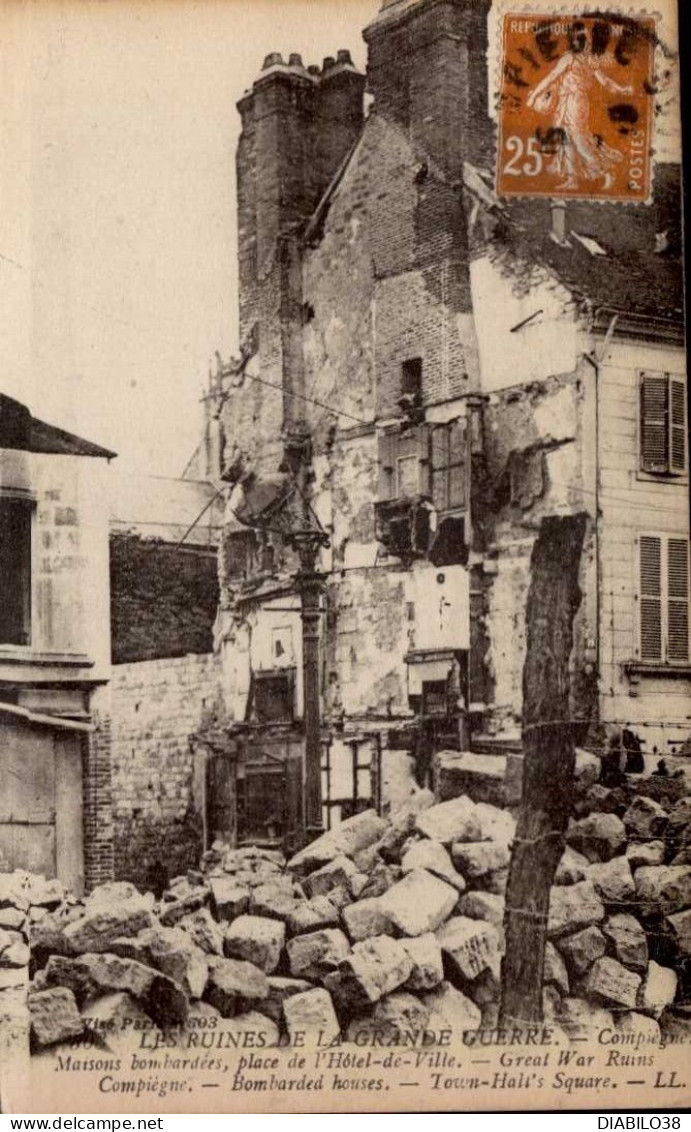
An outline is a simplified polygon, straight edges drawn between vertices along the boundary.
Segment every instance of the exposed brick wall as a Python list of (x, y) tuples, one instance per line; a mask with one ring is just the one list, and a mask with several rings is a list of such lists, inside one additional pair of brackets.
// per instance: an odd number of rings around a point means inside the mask
[(456, 178), (460, 177), (463, 160), (480, 161), (485, 159), (491, 144), (491, 133), (487, 111), (486, 51), (488, 0), (429, 0), (399, 12), (384, 10), (365, 30), (369, 50), (368, 81), (378, 112), (402, 125), (415, 141), (422, 141), (428, 153), (446, 171)]
[(208, 653), (212, 647), (212, 633), (218, 600), (217, 565), (215, 551), (179, 549), (132, 534), (110, 535), (110, 554), (112, 654), (114, 664), (165, 657), (177, 657), (192, 653)]
[(112, 763), (115, 839), (115, 877), (153, 888), (164, 872), (171, 877), (197, 864), (202, 847), (202, 816), (195, 808), (193, 785), (193, 754), (188, 738), (218, 710), (220, 671), (215, 654), (205, 654), (114, 666), (112, 682)]
[(97, 730), (90, 734), (84, 744), (83, 804), (84, 858), (85, 888), (87, 892), (100, 884), (113, 879), (114, 859), (114, 834), (112, 800), (111, 759), (111, 720), (104, 709), (91, 711)]

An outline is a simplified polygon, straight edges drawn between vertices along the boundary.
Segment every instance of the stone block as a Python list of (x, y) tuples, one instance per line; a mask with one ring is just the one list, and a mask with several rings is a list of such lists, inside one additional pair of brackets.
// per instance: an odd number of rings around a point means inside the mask
[(283, 922), (272, 918), (250, 915), (242, 915), (235, 919), (229, 926), (225, 934), (224, 945), (225, 954), (230, 958), (249, 960), (268, 974), (274, 973), (278, 966), (285, 941), (286, 930)]
[(420, 996), (420, 1001), (429, 1009), (428, 1030), (438, 1033), (447, 1030), (452, 1031), (452, 1046), (461, 1046), (464, 1032), (477, 1030), (482, 1024), (482, 1012), (479, 1007), (449, 982), (443, 982), (440, 986)]
[(463, 843), (457, 842), (452, 845), (451, 853), (454, 864), (468, 880), (475, 882), (487, 875), (507, 868), (510, 861), (510, 848), (505, 842), (495, 841), (484, 841), (473, 843)]
[(269, 988), (267, 997), (256, 1004), (258, 1012), (272, 1019), (276, 1024), (280, 1024), (283, 1017), (283, 1003), (293, 995), (314, 989), (309, 981), (302, 979), (295, 979), (276, 975), (268, 977)]
[(257, 916), (263, 916), (280, 920), (285, 922), (298, 903), (298, 899), (294, 893), (294, 886), (290, 877), (282, 877), (250, 889), (250, 898), (249, 909), (251, 914)]
[(664, 864), (665, 852), (665, 844), (661, 839), (645, 842), (631, 842), (627, 847), (626, 856), (633, 871), (642, 866), (655, 866)]
[(377, 814), (375, 810), (370, 809), (357, 814), (343, 822), (335, 829), (323, 835), (298, 852), (288, 863), (289, 869), (300, 875), (306, 875), (341, 856), (352, 857), (380, 839), (387, 830), (387, 822)]
[(207, 881), (211, 894), (211, 903), (217, 920), (231, 921), (240, 915), (247, 913), (249, 908), (249, 888), (239, 884), (232, 877), (222, 876), (210, 876)]
[(289, 932), (295, 936), (314, 932), (325, 928), (336, 927), (340, 926), (340, 907), (333, 899), (339, 895), (335, 890), (328, 896), (319, 896), (311, 900), (298, 901), (287, 917), (286, 923)]
[(567, 843), (591, 862), (606, 861), (617, 855), (626, 845), (626, 830), (620, 818), (611, 813), (593, 813), (588, 816), (569, 825), (566, 836)]
[(548, 935), (552, 938), (573, 933), (581, 928), (601, 922), (605, 917), (605, 909), (592, 883), (588, 880), (571, 885), (551, 888), (548, 924)]
[(602, 957), (606, 950), (606, 938), (600, 929), (592, 925), (570, 935), (561, 937), (558, 942), (558, 948), (564, 960), (572, 978), (576, 979), (585, 974), (596, 960)]
[(625, 966), (640, 973), (646, 973), (648, 962), (648, 948), (646, 934), (639, 922), (633, 915), (625, 913), (618, 913), (609, 917), (602, 925), (602, 930), (616, 959)]
[(386, 934), (393, 934), (393, 925), (383, 909), (380, 897), (371, 897), (353, 903), (343, 908), (342, 913), (342, 920), (351, 942), (358, 942), (371, 937)]
[(178, 923), (178, 927), (187, 933), (193, 943), (208, 955), (223, 955), (223, 929), (214, 919), (208, 908), (202, 908), (182, 918)]
[(28, 996), (28, 1006), (30, 1018), (32, 1043), (37, 1047), (41, 1048), (78, 1037), (84, 1032), (84, 1025), (73, 994), (67, 987), (54, 987), (49, 989), (33, 993)]
[(135, 959), (159, 970), (179, 984), (191, 999), (202, 998), (208, 975), (208, 957), (180, 927), (166, 927), (157, 925), (140, 933), (132, 939), (115, 940), (111, 948), (114, 954)]
[(435, 756), (435, 779), (437, 792), (441, 802), (462, 796), (466, 796), (477, 802), (483, 802), (500, 806), (504, 804), (506, 799), (505, 789), (506, 757), (501, 755), (487, 755), (468, 752), (442, 751)]
[(499, 938), (496, 928), (489, 924), (463, 916), (457, 916), (452, 918), (439, 929), (436, 934), (443, 953), (447, 957), (450, 969), (462, 980), (473, 980), (485, 970), (497, 968), (499, 960)]
[(476, 806), (469, 798), (459, 797), (427, 808), (417, 815), (415, 822), (415, 829), (424, 836), (448, 846), (457, 841), (466, 842), (482, 839), (482, 828), (476, 814)]
[(458, 903), (457, 909), (459, 914), (477, 920), (483, 920), (500, 928), (504, 925), (505, 903), (503, 895), (477, 891), (473, 891), (463, 895)]
[(340, 965), (339, 970), (345, 987), (355, 1008), (360, 1008), (376, 1002), (383, 996), (392, 992), (404, 984), (412, 971), (412, 962), (401, 942), (394, 940), (388, 936), (379, 936), (368, 939), (354, 945), (352, 952)]
[(119, 937), (135, 935), (141, 931), (154, 925), (154, 919), (149, 900), (135, 892), (118, 897), (116, 892), (111, 900), (97, 889), (87, 903), (81, 916), (67, 923), (60, 931), (70, 953), (90, 953), (109, 950), (110, 944)]
[(638, 899), (653, 910), (660, 910), (665, 916), (687, 909), (691, 904), (691, 866), (685, 865), (643, 866), (637, 869), (635, 875), (635, 886)]
[(676, 996), (678, 981), (676, 972), (653, 961), (650, 961), (646, 975), (640, 986), (637, 1004), (641, 1012), (658, 1020), (665, 1010), (673, 1004)]
[(229, 1018), (255, 1008), (260, 1001), (267, 998), (270, 989), (266, 973), (252, 963), (233, 959), (217, 959), (212, 963), (205, 993), (205, 999), (218, 1010), (222, 1017)]
[(629, 837), (639, 841), (647, 841), (663, 836), (668, 822), (668, 814), (664, 807), (651, 798), (638, 795), (633, 800), (623, 817), (623, 822)]
[(342, 961), (349, 955), (350, 947), (348, 940), (341, 930), (331, 928), (296, 936), (289, 940), (286, 947), (292, 977), (319, 980), (326, 974), (337, 969)]
[(333, 889), (342, 889), (349, 893), (351, 892), (351, 879), (358, 875), (358, 871), (350, 858), (342, 855), (313, 872), (305, 879), (303, 886), (308, 897), (327, 896)]
[(340, 1036), (340, 1026), (330, 994), (325, 988), (314, 988), (287, 997), (283, 1003), (283, 1011), (286, 1029), (291, 1039), (299, 1032), (305, 1035), (305, 1049), (318, 1044), (322, 1046), (338, 1040)]
[(586, 857), (567, 846), (557, 867), (554, 881), (555, 885), (572, 885), (585, 879), (590, 862)]
[(595, 1001), (611, 1007), (619, 1008), (624, 1007), (632, 1010), (636, 1008), (639, 989), (641, 985), (641, 977), (624, 966), (615, 959), (608, 957), (604, 957), (596, 960), (589, 970), (583, 985), (584, 993)]
[(457, 889), (422, 869), (417, 869), (408, 874), (381, 897), (383, 911), (398, 931), (405, 935), (414, 936), (435, 930), (450, 914), (458, 899)]
[(667, 923), (676, 941), (678, 952), (680, 956), (687, 959), (691, 957), (691, 908), (684, 911), (667, 917)]
[(403, 937), (400, 941), (412, 964), (412, 969), (404, 985), (405, 989), (418, 992), (432, 989), (440, 984), (444, 979), (442, 951), (438, 940), (432, 932), (414, 937)]
[(464, 879), (455, 868), (447, 850), (440, 842), (426, 839), (414, 842), (405, 852), (401, 860), (401, 867), (404, 875), (418, 868), (425, 869), (432, 874), (452, 885), (461, 893), (465, 891), (466, 884)]
[(619, 905), (628, 903), (634, 900), (636, 891), (633, 877), (628, 859), (622, 855), (605, 862), (589, 865), (587, 876), (604, 902), (608, 904)]

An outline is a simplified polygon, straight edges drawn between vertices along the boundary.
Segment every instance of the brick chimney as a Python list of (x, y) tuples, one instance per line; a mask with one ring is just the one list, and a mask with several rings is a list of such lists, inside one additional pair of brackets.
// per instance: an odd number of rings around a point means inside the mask
[(237, 105), (243, 124), (236, 157), (237, 173), (240, 343), (258, 342), (259, 364), (267, 379), (284, 387), (283, 428), (290, 428), (299, 416), (302, 375), (302, 312), (300, 235), (337, 170), (361, 132), (364, 121), (364, 76), (355, 69), (348, 52), (342, 50), (319, 66), (305, 67), (300, 56), (292, 53), (286, 62), (280, 54), (268, 54), (259, 76)]
[(353, 65), (348, 51), (339, 51), (337, 58), (325, 59), (323, 69), (304, 66), (300, 55), (290, 55), (286, 63), (278, 53), (267, 55), (260, 75), (238, 104), (243, 124), (237, 153), (238, 225), (241, 288), (252, 290), (258, 273), (262, 273), (275, 250), (278, 237), (298, 231), (307, 222), (338, 167), (360, 133), (364, 118), (364, 78)]
[(380, 12), (363, 33), (369, 49), (368, 70), (368, 89), (374, 97), (374, 108), (377, 113), (394, 120), (408, 132), (411, 139), (454, 179), (460, 179), (464, 160), (486, 165), (492, 154), (492, 131), (487, 108), (487, 19), (491, 0), (384, 0)]

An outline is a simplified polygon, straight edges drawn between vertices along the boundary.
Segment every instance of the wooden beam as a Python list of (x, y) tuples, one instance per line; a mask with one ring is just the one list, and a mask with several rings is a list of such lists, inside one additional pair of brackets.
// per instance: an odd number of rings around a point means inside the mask
[(520, 1025), (542, 1021), (542, 987), (550, 891), (565, 844), (565, 833), (572, 806), (575, 758), (574, 728), (572, 724), (570, 662), (573, 644), (574, 619), (581, 600), (579, 573), (587, 519), (584, 514), (543, 519), (531, 560), (531, 581), (527, 604), (527, 649), (523, 675), (523, 791), (507, 886), (505, 919), (506, 951), (502, 966), (501, 1025)]

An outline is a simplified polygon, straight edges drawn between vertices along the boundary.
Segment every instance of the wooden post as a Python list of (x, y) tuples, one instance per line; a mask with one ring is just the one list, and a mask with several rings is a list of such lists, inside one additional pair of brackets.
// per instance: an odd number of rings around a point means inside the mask
[(581, 598), (578, 578), (587, 516), (581, 515), (544, 519), (531, 557), (531, 581), (527, 606), (527, 649), (523, 675), (523, 793), (509, 870), (505, 917), (506, 951), (502, 966), (501, 1026), (542, 1022), (542, 987), (550, 891), (565, 842), (564, 837), (572, 806), (575, 752), (571, 714), (569, 665), (573, 642), (573, 623)]

